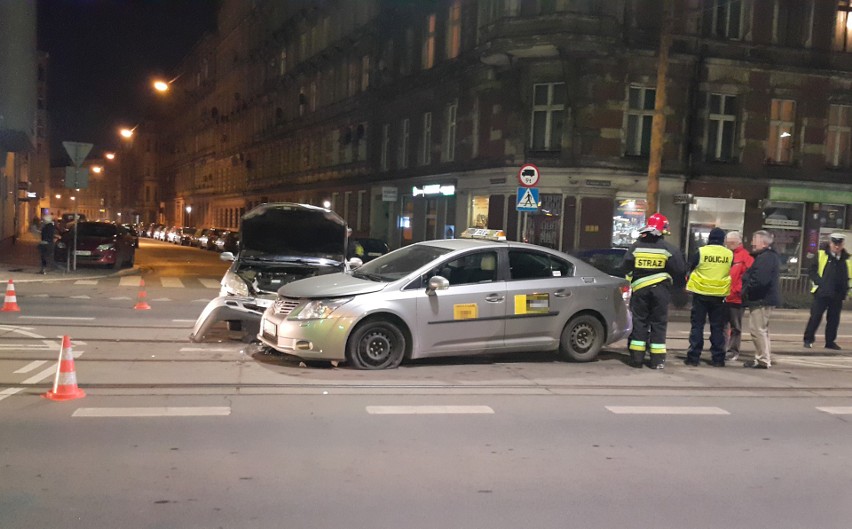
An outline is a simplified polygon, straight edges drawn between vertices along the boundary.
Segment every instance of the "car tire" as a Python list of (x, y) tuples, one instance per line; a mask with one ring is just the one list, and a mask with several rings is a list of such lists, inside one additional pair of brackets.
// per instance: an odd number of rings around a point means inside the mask
[(387, 320), (378, 318), (362, 322), (350, 336), (347, 345), (347, 359), (354, 368), (369, 370), (395, 368), (399, 366), (404, 356), (407, 345), (405, 335), (397, 325)]
[(590, 314), (580, 314), (570, 320), (562, 331), (559, 348), (560, 357), (564, 360), (578, 362), (588, 362), (594, 360), (603, 346), (604, 340), (604, 328), (599, 319)]

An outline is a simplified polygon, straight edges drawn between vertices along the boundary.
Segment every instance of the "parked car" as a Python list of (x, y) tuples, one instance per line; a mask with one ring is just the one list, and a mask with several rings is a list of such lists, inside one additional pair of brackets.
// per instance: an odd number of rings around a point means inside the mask
[(231, 330), (241, 330), (245, 341), (255, 340), (258, 333), (262, 312), (273, 303), (280, 287), (293, 281), (314, 276), (346, 271), (350, 265), (345, 260), (348, 229), (344, 220), (331, 210), (311, 205), (291, 203), (267, 203), (256, 207), (242, 217), (240, 231), (240, 249), (238, 255), (228, 251), (221, 253), (221, 259), (232, 263), (222, 280), (219, 296), (209, 303), (198, 317), (189, 339), (195, 342), (201, 341), (215, 323), (225, 321)]
[(238, 254), (240, 247), (239, 231), (232, 231), (228, 230), (223, 232), (215, 241), (215, 250), (221, 252), (230, 252), (234, 254)]
[[(124, 226), (107, 222), (81, 222), (77, 226), (77, 243), (75, 251), (77, 265), (85, 264), (106, 265), (117, 269), (123, 266), (133, 266), (135, 258), (135, 249), (132, 236)], [(69, 249), (74, 246), (74, 234), (72, 229), (62, 235), (55, 247), (55, 261), (60, 262), (67, 262), (69, 255)]]
[(182, 227), (177, 230), (174, 237), (174, 243), (183, 246), (191, 246), (195, 235), (197, 231), (198, 231), (196, 227)]
[(139, 248), (139, 236), (137, 230), (133, 225), (126, 224), (121, 225), (126, 229), (131, 238), (134, 248)]
[(394, 368), (405, 359), (504, 352), (558, 351), (561, 359), (584, 362), (594, 360), (603, 346), (627, 337), (633, 326), (628, 306), (631, 293), (629, 282), (604, 273), (574, 257), (536, 245), (498, 240), (462, 238), (419, 242), (378, 257), (349, 274), (339, 273), (308, 278), (281, 286), (275, 302), (264, 311), (259, 338), (269, 348), (298, 357), (312, 365), (332, 361), (348, 361), (351, 366), (361, 369)]
[(87, 221), (86, 215), (82, 214), (69, 213), (65, 213), (61, 215), (59, 220), (57, 224), (57, 230), (61, 233), (66, 231), (73, 227), (74, 223), (75, 216), (81, 222)]
[(202, 249), (209, 250), (215, 250), (215, 242), (218, 238), (225, 230), (214, 228), (209, 228), (199, 237), (197, 239), (197, 246)]
[(351, 238), (349, 246), (350, 257), (357, 257), (361, 259), (363, 263), (368, 262), (375, 258), (388, 253), (390, 250), (387, 243), (379, 239), (371, 238)]

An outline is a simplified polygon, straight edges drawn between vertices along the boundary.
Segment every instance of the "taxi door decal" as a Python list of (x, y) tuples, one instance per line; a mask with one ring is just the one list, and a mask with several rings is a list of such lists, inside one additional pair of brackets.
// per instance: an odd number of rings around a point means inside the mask
[(453, 304), (453, 316), (455, 320), (478, 319), (478, 305), (474, 303), (470, 303), (468, 304)]
[(514, 296), (515, 315), (532, 314), (548, 314), (550, 309), (549, 302), (549, 293), (536, 293), (534, 294), (520, 294)]

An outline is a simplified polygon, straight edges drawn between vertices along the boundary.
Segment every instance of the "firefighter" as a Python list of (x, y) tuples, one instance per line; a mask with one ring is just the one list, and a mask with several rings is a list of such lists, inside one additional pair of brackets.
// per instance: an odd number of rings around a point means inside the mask
[(640, 229), (638, 240), (633, 244), (625, 255), (622, 268), (631, 284), (633, 291), (630, 303), (633, 320), (633, 330), (629, 338), (628, 348), (631, 356), (631, 367), (642, 368), (646, 351), (650, 353), (650, 367), (656, 369), (664, 369), (666, 354), (666, 333), (669, 305), (671, 297), (670, 290), (674, 282), (681, 283), (685, 275), (685, 264), (681, 252), (663, 239), (663, 235), (667, 233), (668, 221), (664, 215), (657, 213), (648, 218), (647, 225)]

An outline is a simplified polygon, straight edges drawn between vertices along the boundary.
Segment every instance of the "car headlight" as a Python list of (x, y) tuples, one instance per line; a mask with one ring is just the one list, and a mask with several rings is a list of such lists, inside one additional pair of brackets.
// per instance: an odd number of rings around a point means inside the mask
[(353, 298), (345, 298), (341, 299), (332, 299), (309, 301), (300, 311), (291, 317), (294, 319), (302, 320), (315, 319), (323, 319), (327, 318), (339, 307), (349, 302)]
[(102, 244), (97, 247), (97, 251), (101, 251), (114, 250), (115, 249), (113, 244)]
[(236, 274), (230, 271), (227, 271), (223, 279), (223, 286), (227, 293), (231, 295), (247, 297), (250, 296), (249, 288), (246, 282)]

